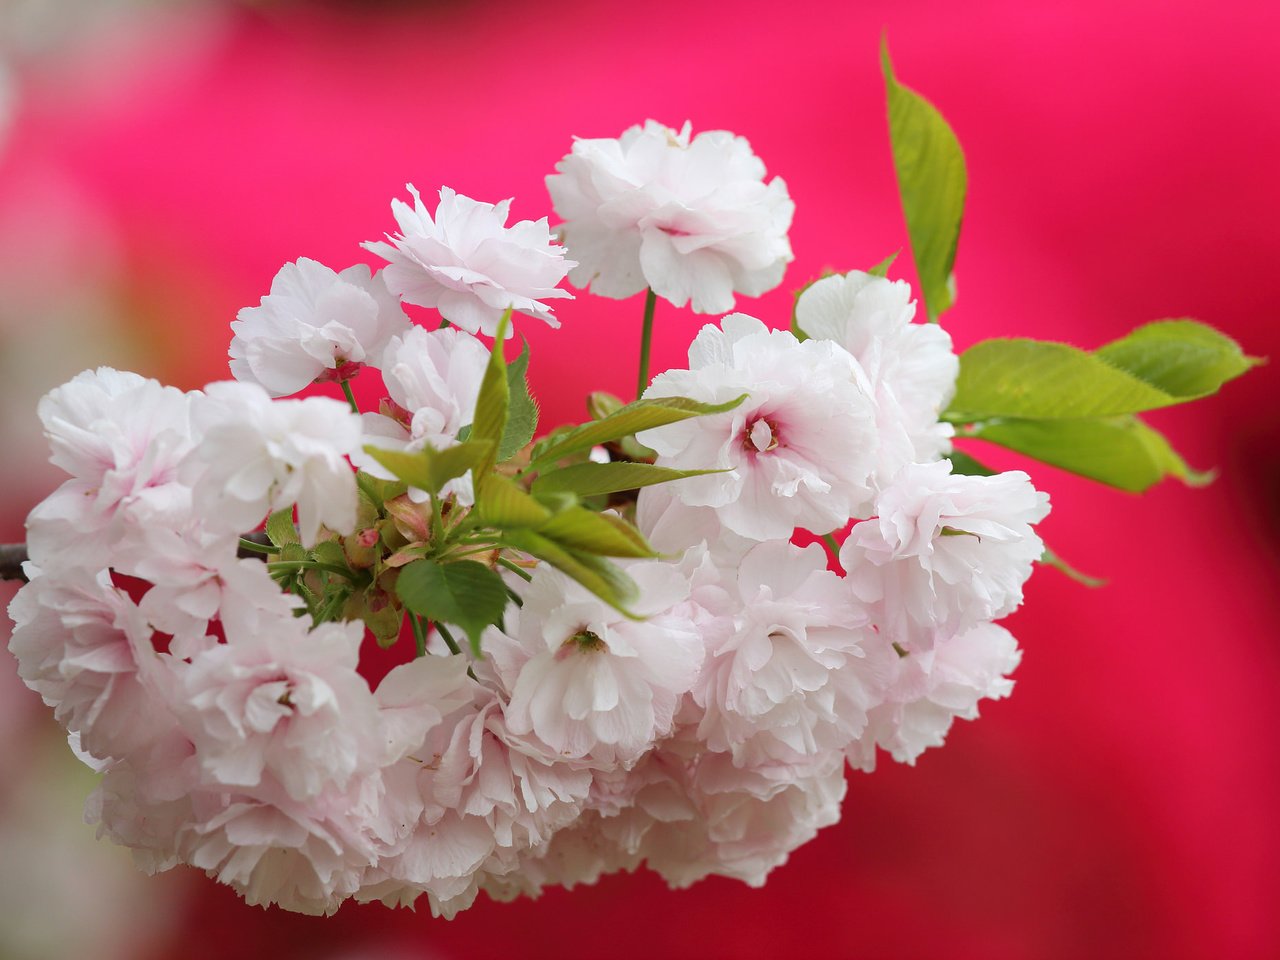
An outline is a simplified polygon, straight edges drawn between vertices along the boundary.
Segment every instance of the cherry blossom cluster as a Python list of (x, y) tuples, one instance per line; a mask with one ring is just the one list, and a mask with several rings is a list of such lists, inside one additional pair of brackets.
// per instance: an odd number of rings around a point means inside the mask
[[(28, 517), (29, 581), (9, 607), (21, 676), (53, 709), (80, 757), (103, 775), (86, 816), (150, 872), (187, 863), (232, 886), (250, 903), (328, 914), (350, 899), (408, 905), (425, 895), (432, 912), (453, 916), (484, 890), (499, 899), (646, 865), (677, 887), (717, 874), (755, 884), (840, 814), (847, 767), (870, 772), (880, 751), (909, 764), (987, 699), (1007, 696), (1020, 650), (998, 620), (1013, 611), (1043, 546), (1033, 527), (1049, 509), (1024, 472), (964, 476), (951, 469), (951, 426), (939, 419), (955, 387), (959, 362), (942, 327), (917, 321), (909, 284), (862, 272), (823, 277), (800, 294), (791, 331), (738, 312), (705, 325), (689, 348), (688, 365), (653, 377), (644, 402), (683, 397), (701, 411), (594, 449), (584, 463), (632, 463), (674, 478), (604, 502), (543, 496), (536, 509), (566, 519), (588, 508), (644, 546), (610, 565), (637, 588), (635, 601), (616, 602), (560, 553), (460, 538), (486, 508), (480, 490), (501, 480), (527, 502), (562, 465), (517, 453), (490, 482), (494, 456), (431, 487), (408, 482), (394, 464), (475, 444), (485, 375), (511, 312), (559, 326), (549, 301), (570, 297), (562, 282), (614, 299), (642, 293), (717, 315), (782, 283), (793, 203), (740, 136), (674, 130), (651, 121), (614, 139), (578, 140), (547, 181), (559, 223), (509, 220), (509, 202), (488, 205), (443, 188), (433, 212), (411, 186), (414, 205), (392, 201), (398, 232), (364, 246), (386, 263), (337, 271), (306, 258), (283, 266), (265, 297), (231, 323), (230, 380), (189, 393), (107, 367), (83, 373), (46, 396), (38, 408), (56, 463), (70, 477)], [(425, 556), (445, 564), (462, 556), (499, 574), (514, 600), (462, 650), (444, 616), (427, 629), (397, 593), (396, 580)], [(386, 392), (375, 413), (327, 396), (291, 397), (311, 384), (346, 384), (378, 370)], [(422, 630), (417, 651), (373, 684), (361, 672), (363, 651), (395, 642), (404, 625)], [(815, 544), (796, 546), (797, 531), (844, 538), (837, 557)], [(243, 556), (246, 534), (265, 526), (272, 538), (261, 556)], [(562, 543), (553, 518), (518, 543)]]

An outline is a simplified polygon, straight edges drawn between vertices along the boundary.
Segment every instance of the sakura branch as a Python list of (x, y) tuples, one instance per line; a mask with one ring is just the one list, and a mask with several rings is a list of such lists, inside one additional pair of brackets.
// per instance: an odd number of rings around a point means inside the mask
[[(943, 327), (919, 320), (909, 283), (885, 276), (891, 264), (817, 278), (799, 291), (791, 317), (731, 313), (705, 325), (689, 346), (687, 366), (648, 375), (657, 304), (718, 315), (779, 285), (790, 260), (791, 198), (742, 137), (649, 122), (611, 139), (579, 139), (546, 182), (559, 223), (509, 220), (513, 201), (489, 204), (441, 188), (438, 203), (391, 201), (398, 232), (363, 246), (387, 264), (334, 269), (303, 257), (280, 268), (266, 295), (231, 322), (230, 379), (187, 393), (135, 374), (100, 367), (50, 391), (36, 409), (65, 481), (27, 516), (27, 544), (0, 547), (0, 576), (28, 578), (9, 607), (20, 677), (51, 706), (78, 756), (102, 775), (86, 816), (150, 873), (190, 864), (257, 904), (327, 915), (349, 900), (408, 906), (424, 896), (433, 913), (452, 917), (483, 892), (500, 900), (646, 866), (677, 888), (715, 874), (758, 885), (798, 847), (839, 818), (849, 770), (871, 772), (882, 755), (910, 764), (986, 701), (1008, 696), (1022, 651), (998, 621), (1018, 607), (1036, 562), (1051, 557), (1036, 530), (1050, 504), (1024, 471), (992, 472), (952, 442), (960, 432), (1129, 490), (1198, 476), (1138, 414), (1211, 394), (1252, 364), (1232, 340), (1192, 320), (1150, 324), (1093, 352), (1029, 340), (984, 341), (958, 357)], [(503, 342), (531, 318), (554, 327), (564, 282), (613, 299), (644, 294), (636, 402), (591, 392), (587, 420), (542, 432), (527, 380), (528, 344), (508, 362)], [(954, 137), (935, 111), (894, 79), (886, 61), (892, 139), (912, 249), (934, 316), (947, 307), (965, 173)], [(378, 372), (386, 395), (361, 413), (349, 381)], [(400, 656), (376, 686), (360, 672), (375, 644)], [(403, 304), (435, 313), (412, 323)]]

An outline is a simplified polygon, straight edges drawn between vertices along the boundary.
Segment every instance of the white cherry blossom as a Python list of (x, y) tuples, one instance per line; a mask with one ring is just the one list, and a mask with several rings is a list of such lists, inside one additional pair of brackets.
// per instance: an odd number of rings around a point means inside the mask
[(642, 621), (630, 619), (548, 565), (539, 567), (523, 593), (523, 604), (510, 640), (490, 630), (488, 649), (512, 694), (505, 712), (507, 727), (515, 734), (532, 734), (560, 758), (583, 761), (605, 768), (633, 762), (659, 738), (669, 732), (679, 698), (693, 685), (703, 656), (702, 642), (690, 613), (679, 606), (689, 597), (689, 583), (677, 567), (664, 562), (637, 562), (624, 568), (640, 588)]
[[(418, 451), (429, 445), (438, 450), (455, 445), (459, 432), (472, 422), (479, 390), (490, 353), (472, 334), (453, 328), (430, 331), (417, 326), (390, 342), (385, 351), (383, 376), (389, 397), (381, 412), (362, 415), (363, 436), (367, 444), (393, 450)], [(375, 476), (391, 480), (393, 475), (362, 450), (353, 455), (353, 463)], [(443, 492), (457, 494), (462, 502), (469, 504), (472, 499), (470, 476), (450, 481)], [(414, 488), (411, 495), (417, 500), (426, 500), (427, 494)]]
[(506, 226), (511, 200), (493, 204), (476, 201), (443, 186), (434, 218), (426, 208), (416, 188), (407, 186), (414, 199), (413, 208), (398, 199), (392, 201), (392, 210), (401, 232), (385, 240), (365, 243), (365, 248), (389, 261), (382, 274), (389, 289), (407, 303), (438, 309), (442, 317), (469, 332), (495, 336), (502, 313), (509, 308), (557, 327), (559, 323), (543, 300), (573, 297), (557, 286), (576, 263), (565, 259), (565, 249), (554, 243), (546, 218)]
[(1006, 616), (1022, 602), (1022, 588), (1045, 547), (1032, 527), (1049, 513), (1048, 495), (1035, 490), (1025, 472), (1012, 471), (991, 476), (952, 475), (949, 461), (905, 467), (877, 500), (878, 517), (854, 526), (839, 555), (855, 597), (870, 606), (872, 619), (887, 638), (910, 650), (929, 650), (935, 641), (950, 638), (983, 622)]
[(981, 699), (1000, 699), (1012, 693), (1013, 681), (1007, 678), (1020, 662), (1021, 653), (1013, 636), (998, 624), (983, 623), (947, 640), (938, 642), (932, 651), (914, 652), (898, 659), (884, 701), (871, 710), (867, 733), (846, 752), (851, 765), (868, 772), (874, 769), (876, 747), (889, 751), (895, 761), (912, 764), (925, 749), (942, 745), (954, 719), (976, 720)]
[(257, 788), (266, 775), (279, 782), (292, 800), (306, 802), (330, 787), (344, 790), (354, 775), (376, 771), (384, 746), (376, 699), (356, 670), (364, 628), (362, 623), (326, 623), (308, 631), (309, 620), (287, 617), (262, 625), (253, 635), (229, 635), (228, 642), (198, 654), (183, 673), (173, 708), (196, 746), (198, 762), (212, 781), (226, 788)]
[(403, 333), (411, 326), (397, 299), (387, 288), (381, 277), (364, 265), (355, 265), (339, 272), (308, 258), (285, 264), (273, 280), (270, 293), (262, 298), (259, 306), (242, 308), (230, 326), (234, 335), (229, 348), (231, 374), (238, 380), (262, 385), (273, 397), (294, 394), (317, 379), (347, 379), (366, 364), (379, 365), (382, 351), (392, 337)]
[(37, 409), (51, 446), (51, 462), (67, 471), (72, 477), (37, 506), (28, 517), (29, 555), (39, 563), (61, 566), (72, 564), (95, 568), (107, 565), (113, 549), (147, 524), (171, 522), (188, 514), (191, 491), (178, 479), (178, 466), (197, 440), (191, 427), (189, 395), (140, 376), (104, 367), (83, 372), (42, 398)]
[(797, 326), (810, 337), (830, 340), (844, 347), (859, 363), (870, 382), (876, 405), (876, 420), (879, 437), (877, 479), (883, 486), (907, 463), (934, 461), (949, 451), (953, 428), (937, 418), (953, 395), (959, 366), (949, 334), (938, 324), (912, 323), (916, 308), (909, 283), (857, 271), (825, 277), (806, 288), (797, 300), (795, 312)]
[(733, 309), (735, 292), (755, 297), (777, 286), (793, 256), (787, 235), (795, 208), (780, 177), (765, 183), (765, 168), (746, 140), (725, 131), (706, 131), (690, 139), (690, 124), (677, 131), (651, 120), (626, 130), (618, 139), (578, 139), (546, 181), (556, 212), (565, 222), (557, 229), (578, 263), (569, 276), (574, 285), (602, 296), (623, 299), (648, 288), (680, 308), (690, 301), (698, 313), (723, 313)]
[(693, 418), (642, 432), (636, 439), (658, 452), (658, 464), (683, 469), (719, 469), (729, 471), (675, 481), (670, 488), (687, 505), (716, 507), (721, 524), (737, 534), (756, 540), (789, 538), (797, 525), (821, 534), (839, 527), (868, 506), (876, 440), (873, 402), (857, 363), (840, 345), (818, 340), (799, 342), (790, 332), (769, 330), (761, 321), (739, 313), (723, 318), (720, 327), (705, 325), (689, 349), (689, 369), (659, 373), (644, 397), (684, 396), (710, 403), (725, 403), (745, 394), (747, 398), (734, 410)]
[(709, 750), (729, 753), (740, 766), (807, 764), (814, 755), (843, 749), (863, 731), (869, 709), (881, 700), (883, 681), (877, 682), (877, 664), (858, 664), (868, 658), (867, 616), (853, 601), (839, 576), (826, 568), (826, 553), (816, 544), (802, 549), (783, 540), (758, 544), (735, 571), (726, 572), (724, 597), (728, 607), (717, 626), (704, 630), (708, 645), (706, 662), (691, 695), (703, 712), (696, 731)]
[(353, 532), (356, 509), (355, 474), (345, 458), (360, 448), (361, 423), (346, 404), (325, 397), (273, 401), (259, 385), (228, 381), (209, 385), (194, 405), (193, 416), (204, 438), (182, 465), (181, 475), (194, 489), (194, 501), (206, 522), (237, 533), (257, 527), (267, 513), (297, 504), (299, 536), (306, 547), (314, 544), (321, 524), (343, 534)]
[(120, 757), (149, 743), (173, 727), (174, 721), (160, 692), (173, 684), (168, 659), (156, 653), (152, 645), (152, 632), (138, 608), (125, 593), (114, 586), (107, 570), (96, 573), (74, 567), (46, 574), (29, 565), (32, 580), (15, 595), (8, 612), (15, 625), (8, 647), (17, 659), (19, 676), (53, 708), (55, 717), (77, 737), (84, 752), (99, 759)]

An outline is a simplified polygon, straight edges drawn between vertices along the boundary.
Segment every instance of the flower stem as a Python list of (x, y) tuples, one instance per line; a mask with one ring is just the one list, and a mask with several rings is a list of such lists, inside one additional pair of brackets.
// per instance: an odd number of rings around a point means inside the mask
[(416, 657), (422, 657), (426, 655), (427, 651), (427, 645), (426, 636), (420, 616), (410, 612), (409, 618), (415, 641)]
[(496, 562), (517, 575), (527, 582), (532, 581), (532, 574), (512, 561), (504, 557), (499, 556)]
[(637, 399), (641, 396), (649, 384), (649, 369), (652, 333), (657, 296), (655, 292), (650, 288), (646, 293), (640, 352), (637, 393)]
[(342, 577), (355, 583), (357, 578), (352, 571), (336, 565), (310, 560), (300, 560), (298, 561), (276, 561), (266, 563), (269, 571), (280, 571), (310, 569), (319, 570)]
[(359, 414), (360, 410), (351, 387), (349, 379), (340, 381), (342, 389), (354, 413)]
[(444, 625), (437, 621), (435, 625), (437, 630), (453, 655), (460, 655), (462, 651), (459, 645), (450, 632)]
[(836, 540), (832, 533), (823, 534), (821, 538), (831, 552), (832, 556), (838, 560), (840, 552), (840, 545)]

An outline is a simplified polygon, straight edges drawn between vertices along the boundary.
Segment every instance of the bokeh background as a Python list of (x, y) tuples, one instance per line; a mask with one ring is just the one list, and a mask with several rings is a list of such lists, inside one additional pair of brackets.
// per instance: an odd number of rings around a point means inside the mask
[[(1260, 957), (1280, 955), (1280, 582), (1280, 390), (1276, 284), (1280, 249), (1280, 8), (1268, 2), (932, 2), (728, 3), (471, 0), (325, 3), (104, 0), (1, 0), (0, 34), (0, 541), (21, 540), (24, 513), (57, 483), (33, 413), (37, 397), (85, 367), (107, 362), (190, 389), (226, 376), (227, 322), (265, 293), (280, 264), (306, 254), (338, 268), (369, 257), (356, 245), (393, 227), (387, 202), (410, 180), (428, 193), (443, 183), (488, 201), (513, 196), (519, 219), (551, 213), (542, 180), (576, 136), (613, 136), (645, 117), (741, 132), (795, 197), (794, 262), (781, 289), (742, 308), (784, 326), (793, 290), (825, 268), (866, 267), (906, 244), (887, 141), (876, 45), (887, 29), (901, 80), (930, 97), (950, 120), (968, 154), (970, 194), (958, 261), (959, 303), (944, 319), (960, 347), (992, 335), (1032, 335), (1093, 347), (1153, 318), (1195, 316), (1274, 360), (1204, 403), (1152, 417), (1194, 465), (1222, 471), (1206, 491), (1165, 484), (1139, 500), (1039, 466), (1032, 472), (1055, 506), (1042, 531), (1059, 554), (1111, 583), (1092, 592), (1047, 569), (1030, 581), (1025, 608), (1007, 621), (1026, 649), (1015, 692), (917, 763), (853, 776), (842, 822), (796, 853), (759, 891), (718, 879), (675, 894), (646, 873), (504, 906), (483, 901), (451, 923), (406, 911), (348, 907), (328, 921), (254, 909), (191, 870), (147, 878), (80, 821), (92, 776), (73, 761), (51, 717), (0, 653), (0, 958), (256, 958), (326, 960), (492, 957)], [(529, 330), (545, 426), (579, 416), (588, 389), (631, 390), (642, 303), (581, 298), (558, 308), (563, 330)], [(702, 318), (660, 306), (655, 366), (676, 366)], [(1003, 467), (1016, 458), (980, 451)]]

